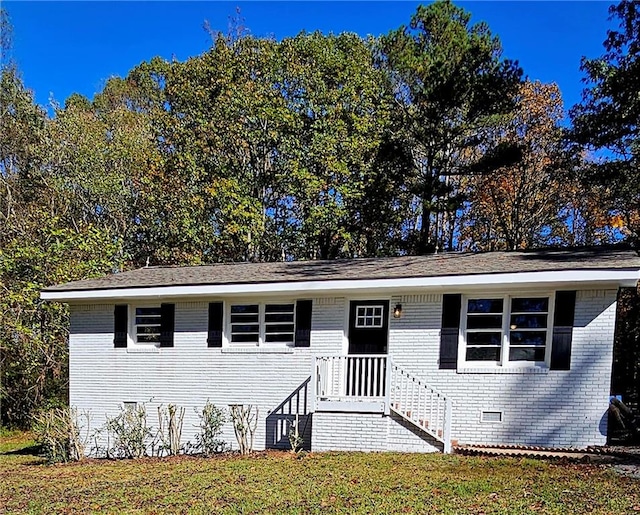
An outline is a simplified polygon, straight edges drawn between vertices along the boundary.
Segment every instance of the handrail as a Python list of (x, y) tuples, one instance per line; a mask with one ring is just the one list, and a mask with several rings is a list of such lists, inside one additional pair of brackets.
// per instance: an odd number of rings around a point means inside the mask
[(409, 372), (392, 363), (390, 372), (392, 385), (389, 393), (391, 410), (425, 431), (444, 444), (445, 452), (450, 452), (450, 422), (452, 410), (451, 401), (440, 392)]

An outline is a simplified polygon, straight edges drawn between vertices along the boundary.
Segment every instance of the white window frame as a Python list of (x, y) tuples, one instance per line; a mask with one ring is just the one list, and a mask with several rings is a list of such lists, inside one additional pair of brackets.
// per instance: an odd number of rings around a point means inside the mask
[[(223, 341), (223, 347), (234, 348), (268, 348), (272, 349), (283, 348), (291, 348), (295, 347), (295, 338), (297, 322), (297, 318), (296, 301), (288, 299), (270, 299), (265, 301), (247, 300), (244, 299), (225, 303), (225, 327)], [(291, 342), (266, 342), (266, 305), (282, 305), (290, 303), (293, 307), (293, 333)], [(251, 342), (232, 342), (232, 326), (231, 317), (232, 306), (238, 306), (240, 305), (258, 305), (259, 338), (257, 343)]]
[[(462, 296), (461, 316), (458, 351), (458, 368), (469, 369), (480, 369), (533, 368), (548, 369), (550, 364), (553, 329), (553, 320), (555, 309), (555, 292), (541, 292), (523, 291), (523, 292), (504, 294), (500, 293), (482, 292)], [(548, 298), (548, 304), (545, 355), (544, 361), (509, 361), (510, 343), (509, 339), (510, 327), (510, 318), (512, 311), (512, 298)], [(467, 340), (466, 342), (468, 314), (468, 303), (469, 299), (503, 299), (502, 326), (502, 341), (500, 349), (500, 359), (496, 361), (466, 361)]]
[[(385, 310), (383, 305), (360, 304), (356, 304), (355, 321), (354, 325), (356, 329), (379, 329), (384, 327), (385, 323)], [(361, 309), (373, 309), (374, 313), (369, 317), (366, 313), (361, 316), (357, 312)], [(376, 318), (381, 319), (379, 324), (366, 325), (367, 318), (371, 318), (374, 323)], [(358, 322), (361, 317), (365, 321), (365, 325), (360, 325)], [(376, 308), (380, 310), (380, 314), (376, 316), (375, 312)]]
[[(161, 304), (138, 304), (134, 305), (129, 305), (128, 336), (128, 347), (133, 348), (149, 349), (154, 348), (160, 348), (160, 341), (156, 342), (138, 342), (137, 337), (136, 310), (140, 308), (148, 308), (161, 309)], [(160, 324), (162, 323), (162, 315), (159, 316)], [(160, 325), (160, 331), (162, 326)]]

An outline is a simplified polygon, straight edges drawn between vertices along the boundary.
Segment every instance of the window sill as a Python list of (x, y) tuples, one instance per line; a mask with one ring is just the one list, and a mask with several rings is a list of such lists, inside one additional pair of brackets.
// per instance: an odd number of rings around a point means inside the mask
[(247, 348), (239, 347), (224, 347), (220, 350), (222, 354), (294, 354), (294, 347), (280, 347), (276, 348), (260, 347), (251, 347)]
[(538, 374), (545, 375), (549, 373), (549, 369), (545, 367), (474, 367), (464, 366), (457, 368), (457, 373), (462, 374), (531, 374), (535, 375)]
[(158, 347), (149, 345), (151, 346), (134, 346), (136, 347), (131, 346), (127, 347), (127, 353), (160, 353), (160, 349)]

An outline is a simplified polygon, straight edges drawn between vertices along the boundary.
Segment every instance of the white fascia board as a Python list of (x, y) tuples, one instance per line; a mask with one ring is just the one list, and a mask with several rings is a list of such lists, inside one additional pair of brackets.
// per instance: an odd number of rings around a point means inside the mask
[(97, 300), (204, 297), (292, 294), (317, 295), (352, 292), (385, 291), (389, 292), (428, 289), (434, 291), (452, 290), (461, 291), (485, 288), (516, 287), (562, 287), (585, 288), (590, 286), (635, 287), (640, 277), (640, 269), (631, 270), (575, 270), (531, 272), (485, 274), (450, 276), (362, 280), (330, 280), (287, 282), (204, 285), (167, 286), (136, 288), (60, 291), (42, 291), (41, 299), (67, 302)]

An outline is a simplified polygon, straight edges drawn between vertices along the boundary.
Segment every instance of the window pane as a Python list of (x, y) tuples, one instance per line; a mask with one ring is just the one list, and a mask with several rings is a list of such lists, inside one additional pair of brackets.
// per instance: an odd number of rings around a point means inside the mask
[(243, 314), (253, 313), (257, 314), (259, 312), (259, 308), (258, 305), (232, 305), (231, 308), (231, 313), (234, 314), (240, 314), (245, 313)]
[(294, 317), (293, 313), (280, 313), (278, 314), (269, 314), (265, 315), (265, 322), (269, 323), (278, 322), (294, 322)]
[(549, 298), (513, 298), (512, 301), (512, 305), (511, 312), (548, 312)]
[(158, 323), (157, 325), (149, 326), (137, 326), (136, 329), (137, 334), (155, 334), (160, 332), (160, 326)]
[(356, 306), (356, 313), (355, 328), (378, 328), (383, 327), (383, 314), (384, 310), (382, 306)]
[(265, 313), (292, 313), (294, 310), (294, 304), (269, 304), (265, 306)]
[(510, 348), (509, 359), (511, 361), (544, 361), (545, 357), (545, 348), (536, 347), (526, 348), (516, 347), (514, 348)]
[(468, 302), (467, 313), (502, 313), (503, 309), (503, 299), (469, 299)]
[(265, 328), (265, 332), (268, 333), (284, 333), (289, 332), (293, 333), (294, 329), (294, 325), (292, 324), (281, 324), (279, 325), (267, 325)]
[(246, 332), (254, 333), (258, 333), (259, 331), (259, 325), (257, 324), (234, 324), (232, 327), (232, 333), (248, 333)]
[(233, 314), (235, 315), (231, 315), (231, 320), (232, 324), (235, 323), (251, 323), (253, 322), (258, 323), (258, 315), (251, 314), (245, 315), (241, 315)]
[(154, 307), (139, 307), (135, 308), (135, 329), (136, 343), (145, 344), (156, 344), (160, 342), (161, 309), (158, 305)]
[(511, 345), (529, 345), (544, 346), (546, 343), (546, 339), (547, 333), (542, 331), (512, 331), (510, 334), (510, 341)]
[(511, 315), (510, 325), (512, 329), (521, 328), (547, 328), (547, 315), (522, 315)]
[(158, 318), (161, 314), (161, 308), (159, 307), (140, 307), (136, 308), (136, 316), (140, 315), (143, 316), (158, 316)]
[(231, 340), (232, 342), (243, 343), (258, 343), (259, 335), (257, 334), (232, 334)]
[(499, 361), (500, 357), (500, 347), (468, 347), (466, 353), (466, 361)]
[(502, 343), (502, 333), (490, 332), (472, 332), (467, 334), (467, 345), (493, 345), (500, 346)]
[(287, 334), (269, 334), (265, 335), (265, 341), (268, 343), (293, 343), (293, 333), (289, 333)]
[(160, 317), (147, 317), (137, 316), (136, 319), (136, 325), (159, 325), (160, 323)]
[(475, 315), (467, 317), (467, 329), (491, 329), (502, 328), (502, 315)]
[(138, 334), (137, 337), (137, 342), (140, 343), (158, 343), (159, 341), (159, 334)]

